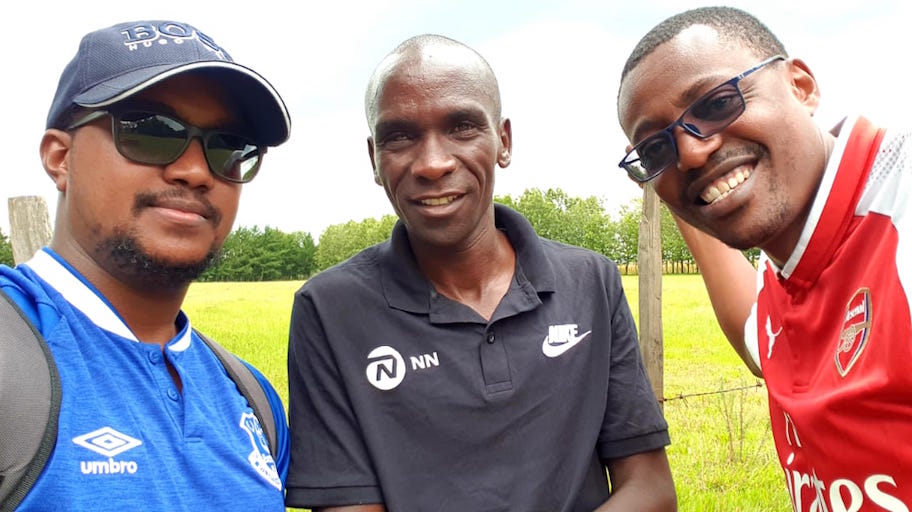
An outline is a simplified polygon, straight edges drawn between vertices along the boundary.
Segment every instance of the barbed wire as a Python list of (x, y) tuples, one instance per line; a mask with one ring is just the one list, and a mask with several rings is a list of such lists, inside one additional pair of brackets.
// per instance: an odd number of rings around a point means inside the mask
[(717, 390), (715, 391), (703, 392), (684, 394), (682, 393), (674, 396), (661, 398), (659, 402), (663, 403), (678, 400), (682, 400), (693, 397), (697, 397), (713, 395), (746, 390), (765, 387), (763, 381), (757, 381), (755, 384)]

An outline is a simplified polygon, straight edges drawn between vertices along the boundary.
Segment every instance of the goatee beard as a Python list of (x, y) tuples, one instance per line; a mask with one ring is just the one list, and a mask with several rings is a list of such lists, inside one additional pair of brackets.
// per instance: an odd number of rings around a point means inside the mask
[(200, 261), (185, 263), (176, 263), (160, 258), (155, 258), (142, 249), (134, 236), (124, 233), (119, 233), (99, 243), (96, 249), (99, 256), (107, 262), (111, 273), (121, 279), (135, 286), (141, 286), (150, 290), (173, 289), (182, 288), (200, 276), (218, 256), (218, 251), (212, 248)]

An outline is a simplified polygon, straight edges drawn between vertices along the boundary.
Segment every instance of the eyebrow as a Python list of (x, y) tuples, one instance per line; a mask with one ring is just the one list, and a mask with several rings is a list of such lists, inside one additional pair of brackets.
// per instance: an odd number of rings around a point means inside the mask
[(377, 122), (374, 130), (375, 136), (378, 140), (381, 140), (391, 133), (402, 132), (411, 132), (418, 128), (416, 124), (410, 121), (400, 120), (390, 120)]
[[(444, 122), (446, 126), (451, 126), (467, 120), (479, 125), (479, 127), (487, 129), (489, 124), (488, 114), (484, 109), (480, 108), (468, 107), (470, 108), (461, 108), (447, 113), (444, 118)], [(381, 120), (377, 122), (374, 130), (376, 138), (380, 140), (391, 133), (402, 132), (413, 132), (419, 130), (419, 124), (413, 121), (404, 119), (391, 119), (389, 120)]]
[(714, 88), (728, 82), (724, 79), (720, 79), (717, 75), (701, 77), (685, 90), (679, 97), (675, 99), (670, 103), (681, 110), (673, 121), (659, 125), (656, 121), (650, 120), (640, 125), (633, 134), (632, 140), (634, 144), (638, 143), (648, 137), (666, 128), (672, 122), (682, 115), (686, 109), (693, 105), (693, 103)]
[(449, 113), (446, 117), (448, 124), (455, 124), (461, 121), (468, 120), (480, 125), (487, 126), (488, 124), (488, 112), (480, 108), (463, 108)]
[(713, 89), (731, 80), (731, 78), (727, 79), (720, 79), (716, 76), (707, 76), (698, 80), (682, 93), (680, 99), (683, 104), (681, 108), (685, 109), (691, 106), (693, 102), (700, 98)]

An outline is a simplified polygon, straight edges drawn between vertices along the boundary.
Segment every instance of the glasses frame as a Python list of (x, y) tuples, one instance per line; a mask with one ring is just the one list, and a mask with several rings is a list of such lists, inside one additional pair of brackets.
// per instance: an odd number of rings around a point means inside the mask
[[(780, 54), (768, 58), (721, 84), (708, 91), (690, 104), (684, 111), (678, 119), (662, 130), (653, 134), (639, 142), (629, 151), (625, 155), (618, 165), (627, 172), (629, 176), (637, 182), (644, 183), (657, 177), (679, 159), (680, 155), (676, 139), (674, 135), (674, 130), (678, 125), (687, 133), (702, 140), (714, 135), (725, 129), (738, 119), (746, 109), (746, 101), (739, 85), (740, 81), (755, 72), (774, 62), (788, 58)], [(684, 122), (685, 118), (695, 118), (691, 113), (694, 108), (723, 88), (733, 86), (737, 92), (741, 103), (739, 111), (728, 120), (708, 132), (702, 133), (696, 128), (696, 124)], [(646, 175), (632, 171), (630, 167), (640, 161), (638, 150), (649, 144), (653, 143), (658, 139), (664, 139), (670, 144), (674, 152), (675, 158), (656, 171), (651, 171), (643, 166), (638, 166), (646, 171)]]
[[(248, 183), (254, 179), (258, 173), (264, 156), (267, 150), (266, 146), (254, 143), (247, 137), (219, 129), (203, 129), (188, 123), (174, 115), (141, 108), (133, 109), (128, 108), (120, 110), (94, 110), (82, 118), (70, 124), (64, 131), (75, 130), (105, 116), (111, 116), (111, 132), (116, 148), (121, 155), (131, 161), (146, 165), (168, 165), (178, 160), (186, 151), (192, 141), (196, 138), (200, 139), (208, 170), (217, 178), (232, 183)], [(130, 156), (123, 151), (118, 134), (118, 126), (123, 115), (130, 113), (140, 113), (166, 117), (178, 122), (187, 129), (187, 136), (183, 146), (174, 158), (157, 161), (143, 161)], [(250, 177), (244, 179), (238, 179), (230, 177), (215, 171), (210, 163), (207, 142), (214, 135), (226, 135), (249, 141), (250, 145), (256, 146), (259, 155), (253, 169), (246, 174)]]

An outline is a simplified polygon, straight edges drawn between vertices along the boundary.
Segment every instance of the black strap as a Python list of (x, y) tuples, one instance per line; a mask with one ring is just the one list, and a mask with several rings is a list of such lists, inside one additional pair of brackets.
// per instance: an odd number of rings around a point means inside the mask
[(248, 367), (236, 356), (207, 336), (194, 329), (196, 333), (212, 350), (222, 364), (242, 395), (246, 398), (260, 424), (268, 443), (271, 454), (276, 457), (277, 445), (275, 420), (267, 397), (260, 383)]
[(0, 290), (0, 361), (0, 446), (0, 511), (12, 511), (20, 504), (41, 473), (56, 443), (61, 396), (61, 386), (58, 371), (45, 341), (21, 309), (10, 297)]

